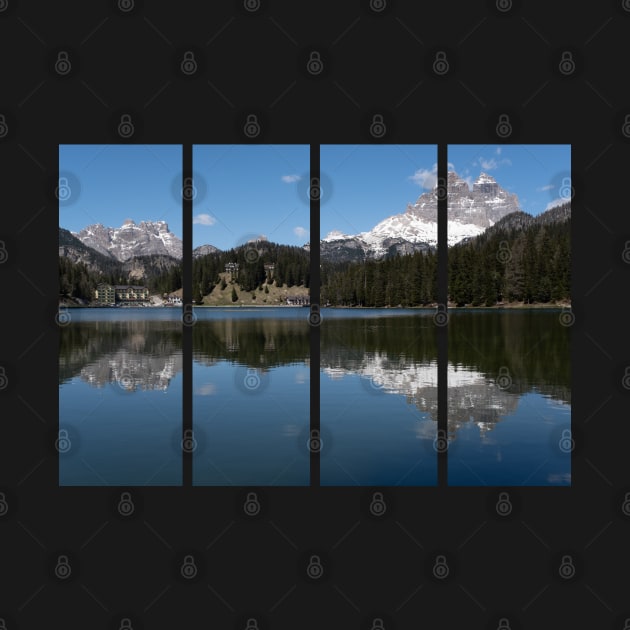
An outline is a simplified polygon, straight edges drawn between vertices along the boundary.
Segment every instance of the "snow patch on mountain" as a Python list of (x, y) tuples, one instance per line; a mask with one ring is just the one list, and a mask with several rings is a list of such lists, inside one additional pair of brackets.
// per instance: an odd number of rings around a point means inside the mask
[(326, 242), (331, 242), (337, 240), (352, 238), (352, 236), (343, 233), (337, 230), (333, 230), (326, 235), (322, 240)]

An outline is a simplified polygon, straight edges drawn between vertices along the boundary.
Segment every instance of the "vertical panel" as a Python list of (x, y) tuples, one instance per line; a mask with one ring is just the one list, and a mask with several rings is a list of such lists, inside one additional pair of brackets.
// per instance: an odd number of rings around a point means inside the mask
[(348, 146), (342, 145), (321, 145), (321, 179), (324, 192), (321, 201), (321, 299), (322, 305), (321, 346), (321, 428), (323, 445), (320, 461), (322, 485), (414, 486), (436, 484), (437, 367), (436, 328), (434, 318), (437, 295), (437, 155), (435, 146), (409, 145)]
[(193, 236), (193, 297), (196, 322), (193, 328), (193, 406), (194, 434), (197, 441), (193, 466), (194, 485), (281, 486), (308, 485), (310, 468), (309, 435), (309, 188), (309, 145), (238, 146), (205, 145), (194, 147), (194, 180), (198, 188), (194, 201)]
[(449, 145), (448, 203), (449, 207), (449, 294), (450, 302), (448, 382), (449, 454), (449, 485), (571, 485), (571, 440), (570, 326), (572, 322), (570, 284), (571, 149), (569, 145)]
[(60, 328), (59, 371), (59, 485), (178, 485), (182, 483), (181, 437), (182, 415), (182, 347), (180, 309), (163, 308), (165, 294), (181, 288), (181, 147), (166, 145), (121, 146), (65, 145), (59, 146), (59, 255), (60, 303), (58, 321)]

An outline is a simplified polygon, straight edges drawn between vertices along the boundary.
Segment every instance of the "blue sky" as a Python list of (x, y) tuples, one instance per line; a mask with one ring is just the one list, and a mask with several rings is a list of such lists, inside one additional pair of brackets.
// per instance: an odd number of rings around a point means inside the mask
[(321, 145), (320, 150), (320, 162), (322, 194), (321, 202), (320, 229), (322, 238), (334, 229), (350, 235), (369, 230), (382, 220), (392, 215), (404, 212), (408, 203), (414, 203), (424, 191), (434, 186), (436, 177), (437, 149), (435, 145)]
[(71, 192), (67, 200), (59, 202), (59, 226), (77, 232), (88, 225), (98, 223), (111, 227), (120, 227), (128, 217), (136, 222), (164, 220), (176, 236), (182, 238), (182, 213), (181, 190), (182, 154), (181, 145), (59, 145), (59, 175), (67, 179)]
[[(208, 243), (226, 250), (260, 234), (279, 243), (302, 245), (310, 240), (308, 191), (309, 169), (309, 145), (195, 145), (193, 157), (193, 166), (197, 191), (193, 209), (193, 247)], [(180, 145), (59, 145), (60, 177), (65, 177), (72, 192), (68, 199), (59, 203), (59, 226), (76, 232), (94, 222), (118, 228), (128, 217), (137, 222), (144, 220), (165, 220), (174, 234), (181, 238), (181, 174), (182, 154)], [(369, 230), (386, 217), (402, 212), (424, 192), (435, 186), (437, 153), (435, 145), (322, 145), (320, 158), (322, 178), (321, 236), (335, 229), (350, 234)], [(535, 215), (559, 201), (570, 174), (570, 145), (448, 145), (449, 168), (471, 183), (482, 170), (493, 176), (508, 192), (517, 193), (522, 210)]]
[(193, 165), (196, 181), (200, 181), (205, 192), (200, 191), (193, 203), (193, 247), (208, 243), (224, 250), (261, 235), (274, 242), (301, 246), (310, 241), (309, 230), (310, 224), (308, 190), (310, 162), (310, 150), (308, 145), (195, 145), (193, 149)]
[(571, 145), (449, 145), (448, 152), (449, 170), (454, 170), (471, 184), (482, 171), (494, 177), (501, 187), (517, 195), (521, 210), (533, 215), (538, 215), (549, 207), (563, 201), (562, 195), (567, 193), (568, 189), (563, 189), (563, 183), (570, 186), (571, 160)]

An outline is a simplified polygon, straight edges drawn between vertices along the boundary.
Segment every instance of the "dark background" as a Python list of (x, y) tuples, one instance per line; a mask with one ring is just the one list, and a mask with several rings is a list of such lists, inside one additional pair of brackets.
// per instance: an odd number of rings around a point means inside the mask
[[(630, 485), (626, 441), (630, 390), (623, 386), (628, 357), (626, 292), (630, 270), (622, 255), (630, 236), (626, 188), (630, 133), (623, 125), (630, 112), (627, 72), (630, 44), (630, 2), (575, 3), (509, 0), (426, 3), (387, 0), (368, 2), (296, 2), (269, 0), (239, 2), (45, 1), (0, 0), (0, 181), (2, 185), (0, 276), (2, 287), (0, 367), (0, 616), (7, 628), (248, 628), (310, 628), (623, 628), (629, 609), (630, 518), (621, 510)], [(270, 143), (370, 143), (373, 115), (380, 114), (387, 130), (380, 143), (571, 143), (573, 159), (573, 438), (572, 488), (509, 488), (515, 511), (506, 518), (496, 515), (497, 488), (384, 489), (388, 509), (378, 519), (369, 513), (370, 488), (262, 489), (259, 494), (263, 510), (254, 519), (243, 512), (243, 488), (132, 488), (133, 514), (120, 515), (118, 488), (58, 488), (57, 415), (57, 177), (59, 143), (251, 143), (243, 128), (249, 114), (256, 114), (261, 133), (252, 141)], [(437, 555), (444, 555), (451, 571), (445, 580), (435, 580), (432, 570)], [(309, 581), (305, 568), (313, 554), (321, 557), (323, 577)], [(192, 580), (182, 579), (179, 569), (186, 555), (193, 555), (198, 572)], [(190, 77), (179, 70), (184, 51), (194, 51), (197, 69)], [(135, 134), (126, 140), (117, 131), (122, 114), (130, 114)], [(570, 580), (561, 578), (557, 568), (568, 554), (576, 571)], [(315, 77), (305, 69), (313, 51), (318, 51), (323, 70)], [(500, 116), (508, 115), (512, 134), (500, 139), (495, 129)], [(61, 580), (54, 572), (61, 554), (67, 556), (70, 576)], [(449, 72), (433, 73), (436, 53), (445, 51)], [(60, 52), (66, 52), (71, 68), (63, 76), (54, 69)], [(572, 72), (563, 75), (559, 65), (564, 52), (571, 52)]]

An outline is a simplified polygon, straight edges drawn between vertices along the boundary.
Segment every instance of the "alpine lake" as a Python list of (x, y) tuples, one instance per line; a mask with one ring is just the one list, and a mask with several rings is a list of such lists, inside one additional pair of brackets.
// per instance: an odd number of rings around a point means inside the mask
[[(60, 328), (59, 369), (59, 484), (63, 486), (177, 486), (182, 484), (183, 325), (181, 308), (70, 308), (69, 323)], [(451, 309), (448, 314), (448, 486), (568, 486), (571, 482), (571, 402), (570, 329), (561, 324), (560, 309)], [(309, 309), (298, 307), (201, 307), (194, 310), (196, 320), (192, 328), (193, 486), (310, 486), (310, 342)], [(437, 486), (437, 329), (433, 321), (434, 309), (321, 309), (320, 338), (320, 485), (325, 486)]]

